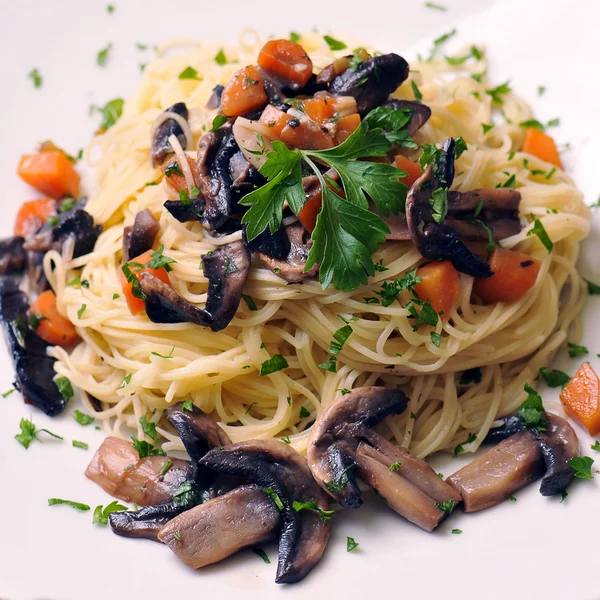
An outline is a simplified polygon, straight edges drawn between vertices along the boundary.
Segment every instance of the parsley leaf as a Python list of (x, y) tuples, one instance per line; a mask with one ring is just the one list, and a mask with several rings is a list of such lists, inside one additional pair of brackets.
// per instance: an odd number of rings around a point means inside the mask
[(335, 356), (331, 356), (329, 360), (325, 362), (321, 363), (320, 362), (317, 366), (322, 369), (333, 373), (337, 373), (337, 367), (336, 358)]
[(94, 422), (95, 418), (84, 413), (77, 409), (76, 409), (73, 414), (74, 419), (82, 426), (86, 426)]
[(453, 500), (449, 500), (439, 503), (435, 504), (437, 508), (449, 514), (452, 513), (457, 503)]
[[(413, 331), (417, 331), (422, 324), (430, 325), (434, 327), (437, 325), (439, 318), (438, 314), (432, 307), (430, 300), (429, 298), (424, 302), (415, 299), (410, 301), (405, 307), (409, 312), (411, 316), (417, 318), (417, 320), (413, 328)], [(421, 311), (418, 313), (416, 309), (416, 305), (421, 306)]]
[(86, 511), (90, 510), (90, 506), (85, 504), (72, 501), (68, 500), (65, 500), (57, 498), (49, 498), (48, 501), (48, 506), (58, 505), (63, 504), (70, 506), (78, 510), (82, 511)]
[(435, 57), (439, 49), (445, 42), (451, 38), (457, 33), (456, 28), (434, 40), (432, 49), (429, 56), (426, 60), (426, 62), (432, 61)]
[(391, 466), (390, 464), (389, 471), (391, 472), (395, 472), (399, 470), (402, 466), (402, 463), (398, 462), (394, 462)]
[(293, 43), (298, 43), (301, 38), (300, 34), (297, 33), (293, 31), (291, 31), (289, 37), (290, 41), (295, 42)]
[(358, 541), (357, 543), (354, 538), (348, 536), (347, 539), (347, 552), (351, 552), (355, 550), (359, 545)]
[(251, 311), (256, 311), (258, 310), (257, 306), (255, 302), (249, 295), (243, 294), (241, 296), (243, 300), (244, 300), (248, 307)]
[(374, 292), (381, 297), (381, 303), (383, 307), (389, 307), (398, 297), (403, 290), (412, 291), (415, 285), (420, 284), (423, 278), (416, 276), (417, 267), (405, 273), (401, 280), (397, 278), (392, 282), (383, 282), (380, 291)]
[(159, 441), (158, 440), (158, 434), (156, 430), (156, 424), (148, 421), (146, 415), (143, 415), (139, 421), (143, 432), (155, 442)]
[(106, 130), (115, 125), (115, 124), (121, 116), (124, 104), (124, 100), (120, 98), (116, 98), (109, 101), (102, 107), (93, 105), (90, 109), (90, 114), (93, 114), (97, 112), (101, 114), (102, 118), (100, 129)]
[(303, 406), (301, 406), (299, 414), (300, 419), (301, 418), (307, 418), (311, 416), (310, 412)]
[(101, 505), (97, 506), (94, 511), (92, 524), (108, 525), (108, 516), (114, 512), (126, 511), (128, 508), (120, 504), (115, 500), (105, 507), (105, 508)]
[(192, 412), (193, 410), (193, 404), (191, 400), (192, 399), (188, 399), (184, 401), (181, 406), (182, 411), (187, 411)]
[(548, 386), (553, 388), (558, 387), (564, 388), (571, 379), (569, 375), (559, 370), (550, 370), (546, 368), (542, 367), (539, 371), (538, 377), (542, 377)]
[(184, 481), (173, 493), (173, 502), (179, 506), (190, 506), (199, 504), (202, 500), (202, 490), (192, 481)]
[(143, 440), (140, 440), (134, 435), (131, 436), (133, 447), (138, 453), (140, 459), (149, 456), (166, 456), (166, 452), (160, 447), (156, 448), (151, 444)]
[(330, 354), (337, 356), (352, 333), (354, 331), (350, 325), (345, 325), (333, 333), (333, 340), (330, 344), (329, 349)]
[(156, 269), (165, 268), (166, 272), (171, 272), (173, 268), (169, 265), (176, 263), (177, 261), (163, 254), (164, 249), (164, 245), (162, 243), (156, 251), (152, 252), (150, 261), (147, 262), (145, 266), (151, 269)]
[(53, 380), (58, 389), (59, 392), (63, 398), (67, 401), (74, 396), (74, 391), (72, 385), (70, 381), (67, 377), (63, 376), (56, 376)]
[(200, 81), (201, 79), (199, 75), (197, 70), (190, 66), (188, 66), (178, 75), (178, 79), (183, 80), (196, 80)]
[(585, 456), (577, 456), (566, 461), (573, 469), (575, 471), (574, 476), (580, 479), (593, 479), (594, 476), (591, 471), (591, 468), (594, 461), (592, 458)]
[(87, 443), (80, 441), (76, 440), (72, 440), (72, 446), (86, 450), (88, 450), (89, 446)]
[(332, 37), (328, 35), (324, 35), (323, 38), (330, 48), (330, 49), (334, 51), (339, 50), (343, 50), (347, 48), (347, 46), (344, 42), (337, 40)]
[(109, 44), (98, 52), (97, 56), (96, 61), (99, 66), (103, 67), (105, 66), (107, 62), (109, 57), (109, 53), (112, 47), (112, 43), (109, 43)]
[(462, 530), (460, 529), (455, 529), (457, 528), (453, 529), (452, 529), (451, 533), (454, 534), (462, 534)]
[(414, 96), (417, 101), (422, 101), (423, 97), (423, 96), (416, 83), (412, 80), (411, 81), (411, 86)]
[(304, 510), (311, 510), (316, 511), (323, 520), (326, 521), (330, 520), (335, 512), (335, 510), (326, 510), (322, 509), (313, 501), (302, 502), (294, 501), (292, 507), (296, 512), (300, 512)]
[(227, 59), (225, 54), (223, 48), (221, 48), (214, 58), (215, 62), (219, 65), (222, 66), (226, 64), (227, 64)]
[(586, 355), (590, 352), (587, 347), (568, 342), (567, 346), (568, 348), (568, 353), (569, 357), (573, 358)]
[(531, 428), (535, 428), (540, 431), (546, 431), (546, 420), (544, 417), (544, 408), (542, 399), (540, 395), (529, 383), (525, 383), (524, 387), (525, 391), (529, 394), (527, 398), (517, 410), (517, 414), (525, 427)]
[(425, 7), (436, 10), (442, 11), (444, 12), (448, 10), (447, 7), (443, 6), (444, 5), (437, 4), (430, 2), (425, 2)]
[(228, 118), (224, 115), (216, 115), (213, 120), (210, 132), (215, 132), (223, 125), (228, 122)]
[(43, 80), (42, 76), (37, 68), (33, 68), (28, 74), (28, 76), (32, 81), (35, 88), (39, 88), (42, 86)]
[(268, 487), (263, 489), (263, 490), (271, 499), (275, 504), (278, 509), (278, 510), (282, 511), (284, 509), (284, 505), (280, 497), (276, 491), (272, 488)]
[(255, 547), (251, 549), (253, 550), (253, 552), (259, 556), (266, 564), (270, 564), (271, 562), (268, 556), (264, 550), (260, 548), (256, 547)]
[(593, 295), (600, 295), (600, 285), (595, 284), (589, 280), (585, 279), (586, 282), (588, 286), (588, 294)]
[(169, 359), (173, 358), (174, 347), (172, 347), (168, 355), (163, 355), (155, 351), (151, 352), (151, 354), (164, 359)]
[(554, 245), (549, 236), (544, 226), (540, 220), (536, 218), (534, 222), (534, 227), (527, 232), (527, 236), (537, 235), (542, 244), (544, 245), (548, 252), (548, 253), (552, 252)]
[(591, 449), (595, 450), (596, 451), (600, 452), (600, 441), (596, 440), (594, 444), (592, 446), (591, 444)]
[(432, 331), (431, 333), (430, 331), (430, 337), (432, 342), (435, 346), (439, 348), (441, 344), (441, 335), (438, 333)]
[(447, 191), (444, 187), (439, 187), (432, 192), (429, 202), (433, 210), (433, 219), (438, 223), (442, 223), (447, 215)]
[(81, 319), (87, 307), (87, 306), (84, 302), (78, 310), (77, 313), (79, 319)]
[(279, 355), (275, 355), (269, 359), (265, 361), (261, 364), (260, 372), (260, 376), (265, 376), (279, 371), (289, 367), (287, 360), (283, 356)]
[(508, 81), (492, 89), (486, 89), (485, 93), (491, 96), (493, 102), (499, 104), (503, 104), (502, 96), (511, 92), (512, 91), (509, 85)]

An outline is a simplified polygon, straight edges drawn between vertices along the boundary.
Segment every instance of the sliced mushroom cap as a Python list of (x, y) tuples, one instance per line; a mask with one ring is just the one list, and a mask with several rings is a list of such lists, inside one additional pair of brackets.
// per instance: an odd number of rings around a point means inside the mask
[(12, 237), (0, 240), (0, 276), (14, 272), (20, 272), (25, 268), (26, 262), (26, 253), (23, 246), (24, 242), (24, 238), (17, 236)]
[(145, 298), (146, 310), (149, 320), (158, 323), (176, 323), (189, 322), (208, 327), (212, 321), (211, 316), (204, 310), (200, 309), (177, 294), (173, 288), (149, 273), (143, 273), (140, 279), (140, 285)]
[(406, 220), (413, 242), (420, 253), (429, 260), (450, 260), (456, 269), (474, 277), (490, 277), (492, 273), (488, 263), (471, 252), (460, 239), (455, 230), (445, 223), (439, 223), (435, 220), (432, 206), (430, 202), (434, 191), (440, 188), (446, 189), (451, 185), (454, 174), (454, 141), (451, 137), (444, 145), (444, 151), (436, 165), (429, 165), (422, 176), (416, 180), (408, 193), (406, 204)]
[(154, 217), (149, 209), (145, 209), (136, 214), (133, 225), (125, 228), (123, 238), (123, 260), (127, 261), (139, 256), (145, 252), (149, 251), (152, 247), (159, 231), (159, 223)]
[[(187, 461), (172, 457), (158, 456), (148, 456), (140, 459), (137, 452), (130, 442), (109, 436), (103, 443), (94, 456), (85, 473), (87, 477), (99, 485), (112, 496), (126, 502), (134, 502), (141, 506), (146, 506), (166, 503), (171, 501), (174, 493), (183, 483), (192, 479), (193, 471), (192, 465)], [(164, 473), (167, 463), (172, 464)]]
[(246, 230), (246, 225), (243, 226), (243, 237), (244, 243), (250, 252), (258, 252), (263, 253), (273, 258), (280, 259), (285, 259), (291, 251), (291, 243), (284, 227), (280, 227), (275, 233), (271, 233), (269, 226), (259, 235), (251, 241), (247, 241)]
[(184, 202), (180, 200), (166, 200), (163, 205), (168, 212), (177, 220), (183, 223), (193, 221), (202, 221), (205, 205), (205, 201), (203, 197), (198, 197), (194, 198), (190, 198), (189, 202)]
[(29, 306), (26, 295), (20, 291), (16, 280), (3, 276), (0, 280), (0, 320), (4, 328), (5, 336), (15, 369), (15, 388), (22, 393), (25, 403), (30, 404), (41, 410), (49, 416), (55, 416), (64, 410), (67, 401), (60, 393), (54, 381), (56, 374), (54, 367), (57, 360), (46, 355), (48, 345), (27, 327)]
[(307, 455), (309, 465), (313, 475), (318, 484), (343, 506), (356, 508), (362, 503), (354, 472), (355, 467), (354, 452), (360, 441), (356, 434), (359, 429), (372, 427), (389, 415), (402, 413), (407, 407), (408, 399), (404, 393), (396, 389), (372, 386), (354, 389), (351, 393), (337, 398), (319, 417), (313, 426), (308, 442)]
[(211, 327), (215, 332), (225, 328), (232, 320), (239, 306), (242, 294), (250, 269), (250, 255), (243, 242), (239, 241), (217, 247), (214, 251), (202, 257), (204, 274), (208, 279), (209, 287), (205, 310), (212, 316)]
[(391, 508), (411, 522), (430, 532), (436, 528), (447, 513), (436, 506), (436, 502), (416, 486), (403, 477), (399, 473), (390, 471), (389, 467), (384, 464), (381, 453), (366, 444), (360, 443), (356, 452), (356, 456), (358, 467), (358, 473), (362, 480), (372, 486)]
[(278, 258), (274, 256), (267, 251), (261, 251), (257, 252), (257, 256), (265, 265), (282, 278), (289, 282), (293, 283), (302, 281), (307, 278), (314, 277), (318, 271), (318, 266), (316, 265), (308, 271), (304, 271), (312, 242), (308, 233), (300, 223), (294, 223), (284, 228), (284, 233), (287, 238), (289, 245), (289, 251), (286, 256), (282, 258)]
[(363, 116), (387, 100), (390, 94), (398, 88), (403, 81), (408, 77), (409, 69), (408, 63), (400, 56), (392, 53), (371, 58), (362, 62), (354, 69), (349, 68), (333, 79), (330, 84), (329, 89), (330, 93), (340, 96), (351, 95), (356, 99), (359, 113)]
[(532, 431), (526, 430), (517, 433), (504, 440), (449, 477), (446, 481), (462, 495), (465, 512), (475, 512), (494, 506), (508, 498), (521, 488), (538, 479), (544, 474), (544, 459), (541, 448)]
[(276, 537), (281, 525), (281, 514), (271, 499), (260, 487), (247, 485), (235, 489), (224, 495), (192, 508), (174, 518), (164, 526), (158, 535), (158, 540), (164, 543), (189, 567), (196, 569), (218, 562), (246, 547), (258, 544)]
[(224, 90), (224, 85), (217, 84), (213, 89), (210, 97), (205, 107), (210, 110), (215, 110), (220, 108), (222, 94)]
[(146, 506), (137, 511), (125, 511), (112, 513), (109, 517), (109, 521), (112, 531), (116, 534), (124, 537), (149, 539), (158, 542), (158, 535), (166, 524), (178, 515), (191, 509), (188, 505), (170, 502), (156, 506)]
[(44, 272), (43, 263), (45, 252), (38, 252), (29, 250), (27, 253), (27, 277), (30, 284), (31, 288), (35, 293), (40, 294), (44, 291), (50, 288), (49, 283)]
[(574, 476), (574, 471), (567, 461), (579, 455), (579, 443), (576, 433), (567, 421), (553, 414), (546, 413), (547, 421), (547, 427), (546, 432), (535, 433), (541, 446), (546, 468), (546, 472), (541, 481), (540, 493), (544, 496), (556, 495), (566, 490), (573, 480)]
[(291, 583), (301, 580), (319, 561), (325, 549), (330, 532), (330, 524), (312, 510), (295, 511), (292, 502), (313, 502), (323, 510), (327, 508), (326, 496), (315, 483), (305, 459), (290, 446), (276, 440), (254, 441), (235, 444), (224, 448), (211, 450), (200, 462), (208, 468), (243, 478), (264, 488), (271, 488), (279, 497), (284, 505), (281, 514), (283, 521), (279, 542), (279, 554), (276, 583)]
[[(151, 154), (152, 162), (155, 167), (162, 163), (166, 156), (174, 152), (173, 148), (168, 140), (171, 135), (175, 135), (185, 151), (187, 144), (186, 137), (181, 126), (175, 119), (167, 118), (155, 129), (152, 141)], [(188, 117), (188, 110), (184, 102), (178, 102), (165, 110), (163, 115), (168, 115), (169, 113), (176, 114), (187, 121)]]
[(410, 110), (412, 113), (411, 117), (408, 123), (404, 128), (411, 137), (428, 121), (431, 116), (431, 109), (426, 105), (418, 101), (414, 101), (394, 99), (390, 99), (382, 105), (386, 108), (391, 108), (395, 110)]

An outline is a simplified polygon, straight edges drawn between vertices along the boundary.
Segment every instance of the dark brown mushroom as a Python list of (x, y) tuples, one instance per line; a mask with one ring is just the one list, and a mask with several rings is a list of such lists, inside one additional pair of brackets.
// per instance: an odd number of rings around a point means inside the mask
[(381, 105), (385, 108), (390, 108), (396, 110), (411, 111), (411, 116), (409, 121), (404, 128), (409, 135), (412, 136), (428, 121), (431, 116), (431, 109), (426, 105), (420, 102), (416, 101), (394, 99), (390, 99)]
[(531, 430), (523, 430), (504, 440), (449, 477), (446, 481), (462, 495), (465, 512), (475, 512), (494, 506), (510, 497), (518, 490), (541, 477), (545, 470), (541, 446)]
[(206, 108), (209, 110), (214, 110), (220, 108), (222, 94), (224, 90), (224, 85), (217, 84), (213, 89), (208, 101), (207, 100)]
[(454, 175), (454, 164), (455, 142), (450, 137), (445, 143), (441, 154), (437, 162), (428, 166), (424, 173), (411, 187), (408, 194), (406, 204), (406, 218), (411, 237), (419, 252), (426, 258), (430, 260), (450, 260), (457, 270), (472, 276), (482, 278), (489, 277), (493, 274), (487, 262), (472, 253), (460, 239), (456, 231), (446, 223), (438, 216), (434, 218), (434, 213), (431, 202), (434, 193), (438, 190), (443, 190), (444, 195), (452, 183)]
[(348, 68), (332, 80), (329, 86), (329, 92), (338, 96), (352, 96), (356, 99), (358, 112), (363, 116), (387, 100), (390, 94), (395, 91), (408, 76), (409, 70), (409, 65), (401, 56), (392, 53), (371, 58), (358, 64), (355, 69)]
[(133, 225), (124, 228), (123, 243), (123, 260), (127, 261), (137, 257), (151, 249), (159, 232), (159, 223), (154, 217), (149, 209), (145, 209), (136, 214)]
[(44, 272), (43, 263), (45, 252), (27, 251), (27, 277), (30, 284), (31, 288), (35, 293), (40, 294), (44, 291), (51, 288)]
[(290, 446), (277, 440), (255, 440), (235, 444), (224, 448), (211, 450), (201, 461), (203, 465), (218, 472), (241, 477), (264, 488), (271, 488), (283, 505), (281, 516), (283, 521), (279, 541), (279, 553), (276, 583), (291, 583), (301, 580), (319, 561), (325, 549), (330, 532), (330, 524), (313, 510), (304, 510), (298, 511), (293, 508), (293, 502), (313, 502), (322, 510), (327, 509), (327, 498), (314, 481), (305, 459)]
[(170, 502), (156, 506), (146, 506), (137, 511), (122, 511), (109, 514), (109, 521), (111, 528), (114, 533), (123, 537), (147, 539), (158, 542), (158, 535), (166, 524), (178, 515), (186, 511), (190, 510), (190, 506), (185, 504), (178, 504), (174, 502)]
[(259, 486), (247, 485), (235, 489), (222, 496), (215, 498), (184, 512), (167, 523), (158, 534), (158, 540), (164, 543), (189, 567), (196, 569), (218, 562), (244, 548), (265, 542), (276, 537), (281, 525), (282, 516), (271, 498)]
[(99, 485), (112, 496), (126, 502), (134, 502), (141, 506), (164, 504), (171, 501), (174, 493), (183, 483), (192, 479), (193, 469), (189, 461), (163, 456), (148, 456), (140, 459), (138, 453), (129, 442), (113, 437), (108, 437), (96, 452), (85, 473), (87, 477)]
[(193, 221), (202, 221), (205, 205), (205, 199), (201, 196), (192, 198), (188, 201), (174, 200), (166, 200), (163, 205), (168, 212), (177, 220), (183, 223)]
[(307, 456), (311, 471), (317, 483), (337, 501), (345, 507), (356, 508), (362, 504), (360, 493), (356, 480), (356, 468), (355, 451), (361, 439), (356, 432), (372, 427), (389, 415), (402, 413), (407, 407), (408, 399), (404, 393), (396, 389), (375, 386), (354, 389), (351, 393), (337, 398), (318, 418), (312, 428), (308, 443)]
[(15, 370), (15, 388), (22, 393), (25, 403), (35, 406), (50, 416), (55, 416), (64, 410), (67, 400), (60, 392), (55, 382), (56, 372), (53, 368), (57, 360), (46, 355), (48, 345), (29, 328), (29, 304), (25, 295), (19, 288), (15, 280), (8, 277), (0, 277), (0, 318)]
[[(171, 135), (175, 135), (185, 151), (187, 144), (187, 140), (181, 125), (174, 119), (168, 118), (159, 125), (154, 132), (152, 143), (151, 152), (152, 164), (156, 166), (160, 165), (168, 155), (174, 152), (173, 148), (168, 140)], [(188, 110), (184, 102), (178, 102), (165, 110), (163, 114), (167, 115), (171, 113), (179, 116), (187, 121), (188, 117)]]
[(318, 266), (316, 265), (307, 272), (305, 268), (311, 244), (310, 235), (299, 222), (284, 227), (283, 231), (287, 238), (289, 243), (289, 250), (286, 256), (281, 258), (275, 256), (268, 251), (258, 251), (257, 256), (266, 266), (282, 278), (289, 282), (300, 282), (307, 278), (314, 277), (318, 271)]
[(264, 231), (251, 241), (248, 241), (246, 233), (246, 224), (243, 227), (243, 240), (246, 247), (251, 253), (255, 253), (260, 252), (277, 259), (285, 259), (290, 252), (291, 246), (289, 237), (287, 236), (285, 228), (281, 227), (272, 234), (268, 226)]
[(26, 253), (23, 246), (24, 242), (24, 238), (17, 236), (12, 237), (0, 240), (0, 277), (8, 273), (21, 272), (25, 268), (26, 262)]

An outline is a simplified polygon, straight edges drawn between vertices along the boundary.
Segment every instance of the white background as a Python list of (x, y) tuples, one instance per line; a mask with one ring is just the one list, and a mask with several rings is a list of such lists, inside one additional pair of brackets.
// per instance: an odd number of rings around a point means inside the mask
[[(47, 498), (56, 496), (96, 505), (110, 502), (108, 496), (84, 477), (83, 470), (103, 437), (91, 427), (82, 428), (71, 418), (72, 405), (61, 418), (51, 419), (25, 405), (15, 393), (0, 403), (0, 599), (5, 600), (74, 600), (196, 598), (327, 598), (388, 596), (414, 600), (440, 598), (591, 600), (600, 598), (598, 551), (600, 540), (600, 481), (575, 483), (565, 503), (542, 498), (534, 485), (518, 494), (518, 500), (476, 515), (454, 514), (433, 536), (418, 530), (374, 500), (358, 512), (335, 516), (332, 537), (324, 560), (302, 584), (285, 587), (274, 585), (276, 548), (267, 548), (273, 564), (267, 565), (248, 552), (196, 573), (179, 563), (167, 548), (152, 543), (119, 538), (91, 523), (92, 513), (80, 513), (68, 507), (47, 507)], [(317, 27), (340, 37), (348, 30), (374, 42), (383, 51), (398, 51), (409, 60), (439, 35), (457, 26), (460, 36), (455, 43), (480, 42), (488, 44), (492, 80), (499, 84), (510, 78), (515, 89), (535, 104), (537, 119), (562, 118), (556, 139), (573, 144), (573, 150), (564, 156), (565, 164), (592, 204), (600, 194), (600, 121), (598, 117), (600, 60), (597, 38), (600, 1), (524, 0), (517, 2), (439, 0), (450, 9), (446, 13), (428, 9), (418, 0), (389, 0), (374, 2), (306, 0), (292, 3), (277, 1), (115, 0), (115, 14), (107, 14), (104, 0), (1, 1), (0, 175), (2, 182), (0, 234), (9, 234), (19, 203), (36, 195), (15, 177), (18, 157), (46, 138), (74, 153), (86, 143), (98, 123), (88, 116), (89, 104), (102, 104), (116, 96), (127, 97), (140, 79), (139, 65), (151, 56), (135, 49), (135, 41), (152, 44), (178, 36), (234, 41), (240, 30), (251, 25), (266, 34)], [(88, 453), (59, 442), (33, 443), (28, 452), (13, 439), (21, 416), (32, 416), (36, 425), (91, 444)], [(600, 368), (599, 299), (592, 297), (584, 315), (584, 344), (590, 347), (591, 363)], [(581, 267), (585, 276), (600, 282), (597, 234), (587, 241)], [(3, 347), (0, 351), (0, 392), (10, 388), (13, 370)], [(434, 466), (448, 475), (463, 464), (464, 459), (438, 459)], [(113, 42), (109, 65), (103, 69), (95, 65), (97, 51)], [(34, 89), (26, 74), (36, 66), (45, 78), (42, 89)], [(560, 412), (556, 391), (542, 390), (547, 407)], [(579, 363), (562, 353), (557, 365), (572, 374)], [(347, 555), (344, 542), (348, 534), (360, 543), (359, 550)], [(592, 455), (589, 439), (579, 430), (584, 453)], [(535, 94), (539, 84), (548, 90), (541, 100)], [(463, 535), (451, 535), (451, 528), (462, 528)]]

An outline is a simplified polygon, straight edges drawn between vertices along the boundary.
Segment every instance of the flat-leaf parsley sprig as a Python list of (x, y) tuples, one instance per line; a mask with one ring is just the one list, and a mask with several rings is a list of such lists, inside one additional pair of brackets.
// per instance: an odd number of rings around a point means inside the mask
[[(348, 139), (338, 146), (327, 150), (290, 150), (280, 141), (273, 142), (273, 150), (268, 152), (266, 161), (259, 170), (269, 181), (243, 198), (240, 203), (250, 207), (241, 221), (247, 225), (246, 233), (249, 240), (254, 239), (269, 227), (272, 233), (281, 227), (283, 207), (285, 200), (295, 215), (299, 213), (306, 199), (302, 184), (302, 161), (312, 170), (320, 181), (322, 192), (322, 206), (312, 236), (313, 242), (305, 269), (309, 270), (318, 263), (322, 288), (327, 288), (332, 282), (336, 289), (351, 291), (368, 282), (368, 276), (374, 275), (375, 267), (371, 256), (384, 241), (389, 230), (382, 218), (369, 209), (370, 199), (382, 215), (397, 214), (404, 210), (407, 186), (397, 180), (407, 175), (403, 171), (389, 164), (361, 161), (357, 159), (385, 156), (392, 147), (390, 133), (398, 130), (398, 124), (406, 125), (405, 120), (394, 122), (391, 114), (379, 113), (370, 122), (378, 126), (371, 129), (368, 116)], [(345, 198), (330, 189), (316, 163), (327, 165), (338, 173), (343, 187)]]

